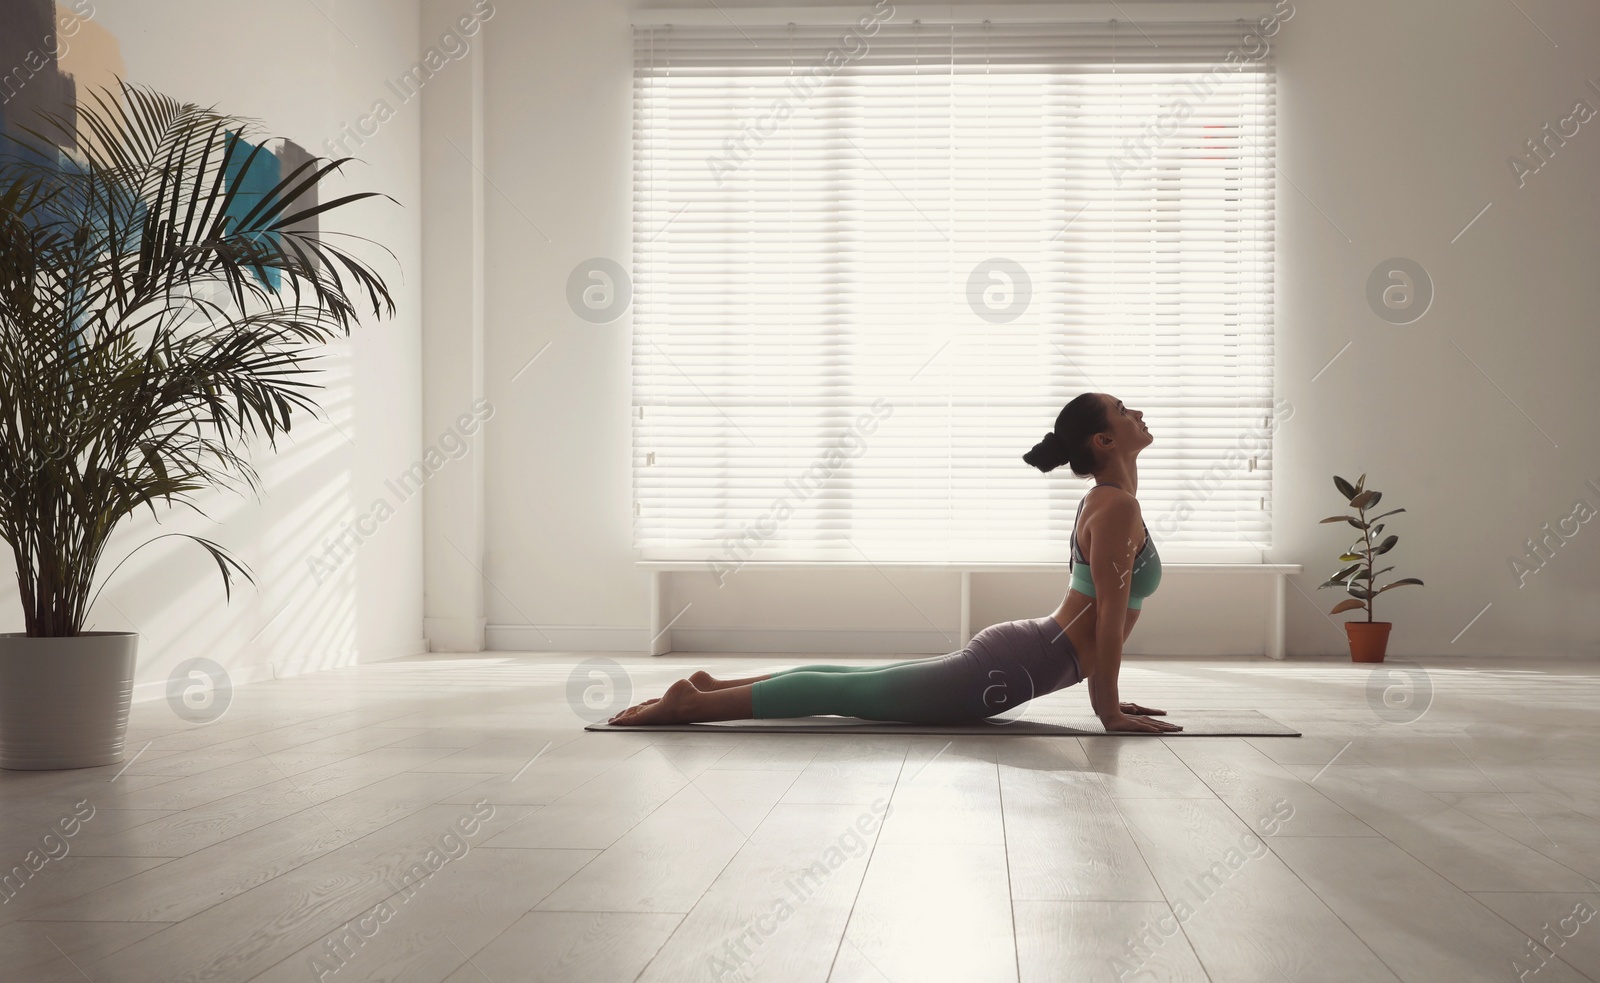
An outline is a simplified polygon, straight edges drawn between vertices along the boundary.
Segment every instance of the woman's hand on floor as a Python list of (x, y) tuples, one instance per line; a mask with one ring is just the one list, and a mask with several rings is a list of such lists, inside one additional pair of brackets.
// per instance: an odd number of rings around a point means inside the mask
[(636, 713), (642, 708), (659, 702), (659, 698), (652, 698), (627, 708), (614, 715), (608, 719), (608, 723), (616, 723), (619, 719), (630, 713)]
[(1120, 704), (1121, 712), (1126, 715), (1151, 715), (1162, 716), (1166, 715), (1166, 711), (1162, 709), (1143, 707), (1136, 703), (1128, 702), (1124, 702)]
[(1101, 719), (1106, 732), (1136, 732), (1163, 733), (1181, 731), (1182, 727), (1173, 723), (1156, 720), (1141, 716), (1131, 716), (1119, 711), (1116, 715)]

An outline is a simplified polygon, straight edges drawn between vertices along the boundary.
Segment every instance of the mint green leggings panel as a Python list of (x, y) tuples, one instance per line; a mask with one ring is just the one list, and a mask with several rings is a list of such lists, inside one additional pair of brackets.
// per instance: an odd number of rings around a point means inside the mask
[(805, 665), (777, 673), (752, 685), (753, 718), (786, 718), (819, 715), (840, 715), (872, 720), (923, 723), (948, 723), (988, 718), (1044, 694), (1082, 680), (1075, 649), (1052, 617), (994, 624), (980, 631), (964, 649), (945, 655), (878, 666)]

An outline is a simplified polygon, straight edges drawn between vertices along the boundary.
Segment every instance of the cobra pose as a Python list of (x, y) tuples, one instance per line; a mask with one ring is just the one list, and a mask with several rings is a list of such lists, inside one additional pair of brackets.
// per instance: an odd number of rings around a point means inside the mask
[(1137, 501), (1137, 455), (1154, 440), (1142, 416), (1108, 393), (1083, 393), (1066, 404), (1051, 430), (1022, 460), (1046, 473), (1066, 463), (1075, 475), (1097, 479), (1080, 502), (1073, 533), (1070, 589), (1052, 616), (989, 625), (958, 652), (883, 666), (808, 665), (745, 679), (718, 680), (702, 670), (672, 684), (661, 697), (635, 705), (609, 719), (613, 725), (640, 725), (831, 714), (885, 721), (941, 723), (986, 719), (1049, 692), (1087, 681), (1091, 705), (1107, 732), (1174, 732), (1182, 727), (1156, 718), (1166, 711), (1119, 701), (1118, 678), (1123, 646), (1161, 577), (1160, 560)]

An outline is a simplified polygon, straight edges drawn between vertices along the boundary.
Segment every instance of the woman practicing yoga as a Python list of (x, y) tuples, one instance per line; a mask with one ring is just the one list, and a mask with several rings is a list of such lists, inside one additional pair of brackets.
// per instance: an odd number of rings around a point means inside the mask
[[(1080, 501), (1073, 539), (1070, 588), (1053, 616), (996, 624), (979, 631), (964, 649), (950, 654), (880, 666), (809, 665), (746, 679), (718, 680), (702, 670), (672, 684), (663, 696), (628, 708), (610, 719), (613, 725), (638, 725), (763, 718), (787, 718), (826, 714), (877, 720), (928, 723), (971, 721), (991, 717), (1034, 698), (1087, 680), (1091, 704), (1107, 732), (1173, 732), (1181, 726), (1152, 718), (1166, 711), (1119, 702), (1117, 683), (1123, 644), (1137, 621), (1144, 598), (1154, 593), (1161, 576), (1160, 560), (1136, 501), (1138, 453), (1154, 441), (1139, 412), (1107, 394), (1083, 393), (1065, 406), (1051, 431), (1022, 458), (1045, 473), (1067, 463), (1075, 475), (1098, 481)], [(1115, 490), (1095, 494), (1102, 484)]]

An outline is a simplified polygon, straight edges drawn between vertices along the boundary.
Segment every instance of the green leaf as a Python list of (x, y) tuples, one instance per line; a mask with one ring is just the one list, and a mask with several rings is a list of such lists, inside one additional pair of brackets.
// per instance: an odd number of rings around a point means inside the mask
[(168, 480), (168, 474), (164, 463), (155, 443), (150, 441), (140, 441), (139, 447), (146, 465), (150, 467), (157, 479), (157, 483), (165, 484)]
[(1364, 571), (1356, 575), (1356, 579), (1365, 580), (1369, 582), (1368, 586), (1371, 587), (1371, 581), (1375, 580), (1375, 577), (1395, 568), (1392, 566), (1380, 569), (1370, 574)]
[(1405, 585), (1423, 585), (1423, 581), (1415, 578), (1403, 578), (1383, 586), (1376, 593), (1381, 593), (1392, 588)]
[(253, 578), (247, 568), (222, 546), (201, 537), (184, 534), (175, 534), (190, 539), (204, 548), (217, 564), (223, 579), (226, 601), (231, 601), (232, 573), (236, 571), (247, 581), (254, 583)]
[(1319, 586), (1318, 589), (1334, 586), (1344, 586), (1350, 575), (1360, 569), (1360, 564), (1352, 564), (1333, 575), (1330, 579)]
[(1357, 493), (1357, 489), (1340, 476), (1335, 475), (1333, 478), (1336, 487), (1348, 500), (1354, 498)]
[(1364, 561), (1365, 557), (1364, 554), (1356, 553), (1345, 553), (1340, 556), (1339, 559), (1344, 562), (1359, 561)]
[(1352, 584), (1347, 586), (1347, 591), (1354, 597), (1363, 599), (1367, 599), (1375, 595), (1374, 593), (1366, 588), (1357, 586)]
[(1373, 490), (1367, 490), (1359, 493), (1351, 500), (1350, 505), (1355, 508), (1362, 509), (1366, 509), (1376, 505), (1381, 497), (1381, 492)]
[(1397, 508), (1373, 517), (1367, 521), (1373, 522), (1393, 514), (1407, 511), (1403, 508)]
[(1355, 491), (1359, 494), (1364, 488), (1364, 483), (1366, 476), (1364, 472), (1358, 480), (1355, 487)]
[(1363, 609), (1367, 606), (1363, 601), (1352, 599), (1345, 599), (1329, 611), (1329, 614), (1337, 614), (1348, 610)]
[(1383, 539), (1381, 543), (1374, 547), (1373, 552), (1374, 556), (1382, 554), (1387, 552), (1394, 547), (1398, 540), (1398, 535), (1391, 534)]

